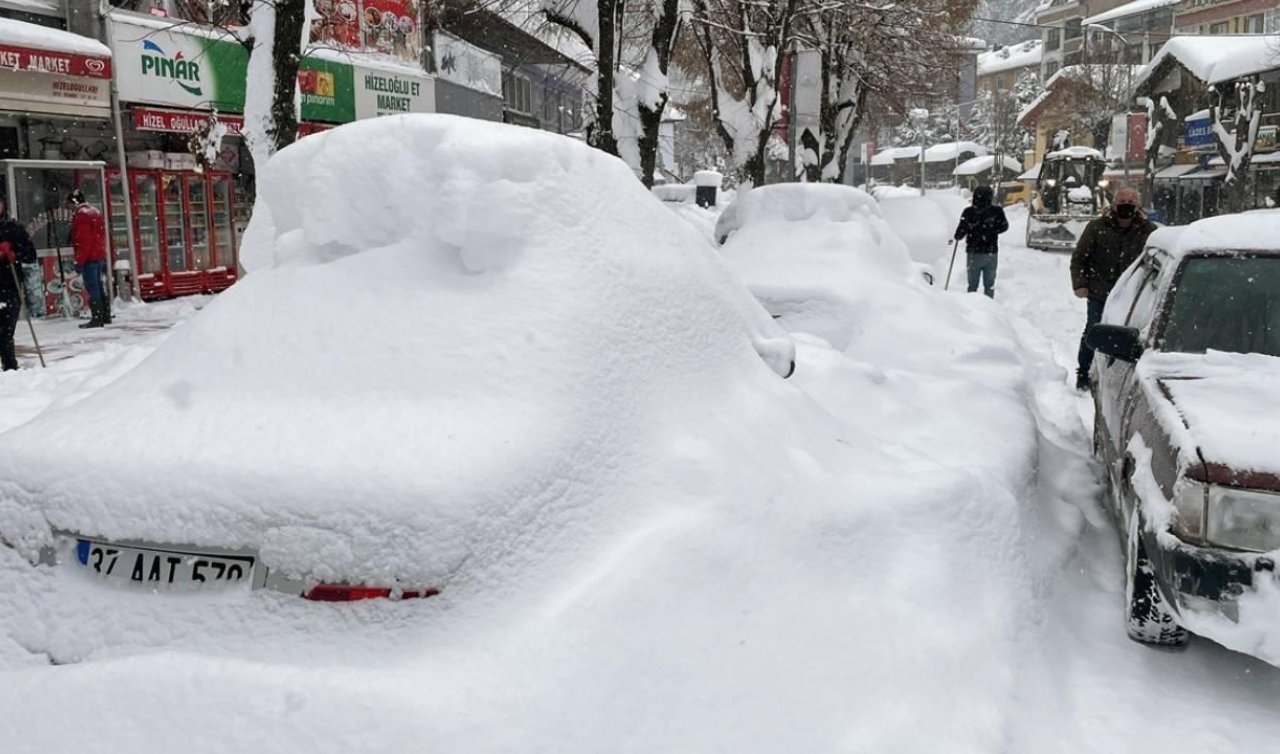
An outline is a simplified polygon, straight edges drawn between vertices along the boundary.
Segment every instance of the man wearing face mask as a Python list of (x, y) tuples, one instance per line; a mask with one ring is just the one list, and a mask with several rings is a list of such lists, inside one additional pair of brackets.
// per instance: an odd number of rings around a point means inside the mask
[[(1087, 299), (1087, 315), (1085, 333), (1100, 321), (1106, 299), (1119, 277), (1140, 255), (1148, 237), (1156, 228), (1138, 208), (1140, 198), (1136, 189), (1125, 187), (1116, 192), (1113, 205), (1104, 216), (1090, 222), (1080, 237), (1071, 259), (1071, 275), (1074, 292), (1077, 297)], [(1095, 353), (1086, 344), (1082, 335), (1078, 356), (1077, 390), (1086, 390), (1090, 387), (1089, 372)]]

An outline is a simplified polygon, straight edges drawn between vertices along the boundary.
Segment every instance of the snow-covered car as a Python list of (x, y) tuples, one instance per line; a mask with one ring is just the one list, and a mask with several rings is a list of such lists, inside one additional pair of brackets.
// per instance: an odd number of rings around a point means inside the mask
[(1123, 275), (1107, 301), (1102, 324), (1091, 329), (1087, 340), (1095, 349), (1095, 449), (1105, 467), (1111, 502), (1125, 544), (1128, 633), (1135, 640), (1172, 646), (1185, 642), (1188, 630), (1236, 648), (1251, 649), (1240, 633), (1275, 630), (1275, 625), (1246, 625), (1251, 617), (1241, 607), (1262, 585), (1272, 586), (1280, 547), (1280, 434), (1273, 416), (1280, 392), (1280, 211), (1262, 211), (1203, 220), (1184, 229), (1162, 228), (1152, 235), (1143, 254)]
[(0, 540), (35, 563), (82, 570), (105, 581), (161, 590), (200, 590), (218, 586), (273, 588), (320, 600), (425, 596), (477, 575), (526, 541), (551, 540), (606, 499), (624, 499), (620, 479), (664, 476), (640, 450), (664, 425), (654, 417), (687, 398), (707, 406), (705, 391), (778, 379), (794, 369), (794, 344), (729, 273), (701, 237), (648, 194), (623, 163), (565, 137), (460, 118), (407, 116), (365, 121), (306, 138), (275, 156), (259, 177), (259, 200), (241, 252), (248, 275), (175, 332), (139, 366), (75, 404), (55, 407), (0, 437)]
[(722, 213), (716, 232), (722, 257), (762, 304), (788, 331), (814, 333), (841, 351), (849, 341), (849, 330), (862, 318), (863, 308), (880, 305), (883, 294), (898, 287), (885, 287), (885, 281), (926, 287), (925, 268), (912, 260), (907, 247), (885, 220), (878, 202), (863, 191), (849, 186), (825, 184), (779, 184), (755, 188), (741, 196)]

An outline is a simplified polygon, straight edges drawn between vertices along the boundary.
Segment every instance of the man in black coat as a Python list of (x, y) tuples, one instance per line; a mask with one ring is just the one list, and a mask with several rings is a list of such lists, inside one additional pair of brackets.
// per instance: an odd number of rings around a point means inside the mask
[(1103, 216), (1090, 222), (1081, 234), (1071, 260), (1071, 278), (1075, 297), (1087, 299), (1086, 325), (1081, 338), (1078, 356), (1077, 390), (1088, 390), (1090, 386), (1089, 374), (1095, 352), (1084, 341), (1089, 329), (1101, 319), (1107, 297), (1123, 272), (1141, 255), (1147, 239), (1156, 228), (1139, 209), (1140, 196), (1135, 188), (1123, 187), (1116, 191), (1114, 204)]
[(37, 257), (35, 248), (25, 228), (8, 216), (4, 199), (0, 196), (0, 369), (5, 371), (18, 369), (18, 363), (15, 350), (14, 335), (21, 312), (21, 301), (23, 294), (21, 287), (22, 272), (19, 263), (30, 264), (36, 262)]
[(966, 249), (969, 292), (976, 292), (979, 282), (983, 283), (984, 291), (987, 296), (993, 298), (997, 267), (998, 235), (1008, 230), (1009, 225), (1002, 207), (992, 205), (993, 191), (990, 186), (980, 185), (973, 190), (972, 205), (964, 209), (954, 237), (957, 243), (962, 239), (966, 239)]

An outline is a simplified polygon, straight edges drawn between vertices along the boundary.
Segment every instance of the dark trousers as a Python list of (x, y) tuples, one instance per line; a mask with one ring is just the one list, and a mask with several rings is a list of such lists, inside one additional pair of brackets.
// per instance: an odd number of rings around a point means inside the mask
[[(20, 316), (20, 303), (19, 294), (0, 289), (0, 369), (7, 371), (17, 369), (18, 365), (15, 350), (14, 336)], [(0, 270), (7, 271), (3, 266)]]
[(1086, 324), (1081, 338), (1078, 356), (1078, 375), (1088, 375), (1094, 356), (1094, 350), (1087, 346), (1085, 339), (1090, 328), (1101, 321), (1105, 300), (1088, 297), (1087, 302), (1087, 313)]
[(106, 271), (106, 262), (102, 260), (86, 262), (82, 268), (82, 277), (85, 289), (91, 303), (95, 303), (105, 301), (107, 297), (105, 289), (103, 277)]

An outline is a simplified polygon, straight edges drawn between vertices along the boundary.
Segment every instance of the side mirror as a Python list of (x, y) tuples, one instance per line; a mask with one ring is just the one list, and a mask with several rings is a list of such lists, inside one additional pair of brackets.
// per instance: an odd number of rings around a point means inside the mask
[(1089, 329), (1085, 339), (1087, 345), (1094, 350), (1127, 362), (1136, 362), (1141, 356), (1144, 350), (1138, 329), (1114, 325), (1097, 324)]

